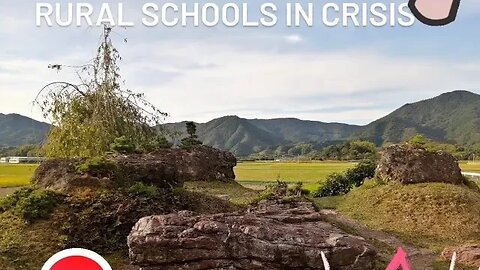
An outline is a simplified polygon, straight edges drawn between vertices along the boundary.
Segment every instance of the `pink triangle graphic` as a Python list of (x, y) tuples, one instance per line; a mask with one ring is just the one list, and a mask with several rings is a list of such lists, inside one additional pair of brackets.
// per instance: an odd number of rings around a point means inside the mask
[(402, 270), (412, 270), (408, 261), (406, 252), (400, 247), (401, 248), (398, 248), (397, 252), (390, 263), (387, 267), (386, 270), (397, 270), (401, 267)]

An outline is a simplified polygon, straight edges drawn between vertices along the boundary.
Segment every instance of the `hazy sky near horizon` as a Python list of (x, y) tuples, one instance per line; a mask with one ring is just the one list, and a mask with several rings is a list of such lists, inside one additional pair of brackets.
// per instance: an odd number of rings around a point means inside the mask
[[(480, 2), (476, 0), (462, 0), (457, 21), (445, 27), (429, 27), (417, 22), (413, 27), (327, 27), (321, 24), (311, 27), (289, 28), (280, 23), (271, 28), (182, 27), (168, 28), (161, 26), (149, 28), (139, 24), (132, 28), (115, 28), (114, 39), (123, 58), (120, 67), (128, 88), (146, 94), (147, 98), (164, 111), (171, 115), (165, 122), (189, 120), (203, 122), (225, 115), (237, 115), (248, 118), (294, 117), (303, 119), (356, 124), (365, 124), (388, 113), (404, 104), (435, 96), (444, 92), (460, 89), (480, 93)], [(26, 0), (12, 1), (0, 0), (0, 113), (18, 113), (41, 120), (41, 113), (31, 105), (36, 93), (46, 84), (53, 81), (76, 81), (74, 74), (67, 69), (57, 73), (47, 68), (48, 64), (82, 64), (94, 57), (102, 29), (95, 27), (36, 27), (35, 22), (35, 1)], [(133, 16), (147, 0), (121, 1), (128, 7), (127, 12), (134, 21), (140, 19), (139, 15)], [(260, 0), (246, 2), (259, 4), (267, 1)], [(98, 6), (99, 1), (84, 1)], [(342, 3), (345, 1), (329, 0), (328, 2)], [(220, 4), (227, 1), (211, 1)], [(271, 1), (279, 4), (287, 1)], [(398, 4), (404, 1), (390, 0)], [(390, 1), (378, 0), (384, 4)], [(101, 1), (112, 3), (120, 1)]]

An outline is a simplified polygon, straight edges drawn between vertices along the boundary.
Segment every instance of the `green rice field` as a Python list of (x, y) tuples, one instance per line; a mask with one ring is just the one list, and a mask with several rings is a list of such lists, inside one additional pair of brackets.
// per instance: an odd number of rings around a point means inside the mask
[(460, 166), (462, 170), (463, 171), (465, 172), (480, 173), (480, 162), (460, 162)]
[(305, 163), (285, 162), (243, 162), (236, 165), (235, 172), (237, 181), (243, 185), (253, 188), (262, 188), (267, 184), (275, 182), (278, 180), (284, 181), (289, 183), (302, 182), (304, 183), (306, 188), (313, 189), (330, 174), (336, 172), (341, 172), (356, 165), (355, 163), (349, 162), (309, 162)]
[[(349, 168), (355, 166), (355, 163), (349, 162), (314, 162), (306, 163), (284, 162), (242, 162), (237, 165), (235, 172), (237, 181), (243, 185), (252, 188), (261, 188), (268, 184), (279, 180), (291, 183), (302, 181), (307, 189), (313, 190), (330, 174), (336, 172), (342, 172)], [(480, 173), (480, 162), (460, 162), (461, 169), (465, 172), (476, 172)]]
[[(355, 166), (355, 163), (349, 162), (308, 162), (304, 163), (286, 162), (240, 162), (235, 168), (236, 180), (244, 186), (259, 189), (270, 183), (273, 183), (279, 180), (291, 183), (302, 181), (308, 189), (313, 189), (330, 174), (336, 172), (342, 172), (349, 168)], [(15, 187), (28, 185), (31, 177), (37, 165), (23, 164), (0, 164), (0, 187)], [(460, 166), (464, 172), (476, 172), (480, 173), (480, 162), (460, 162)]]
[(0, 164), (0, 187), (15, 187), (28, 185), (33, 174), (38, 165), (22, 164)]

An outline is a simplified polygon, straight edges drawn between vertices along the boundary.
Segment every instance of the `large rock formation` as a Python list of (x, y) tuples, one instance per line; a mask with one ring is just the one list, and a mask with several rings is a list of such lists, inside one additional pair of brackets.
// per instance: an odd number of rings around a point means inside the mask
[(463, 177), (457, 161), (451, 154), (442, 151), (434, 152), (408, 145), (393, 145), (383, 150), (376, 172), (376, 177), (385, 181), (395, 181), (404, 184), (409, 184), (435, 182), (440, 182), (461, 185), (463, 182)]
[(163, 270), (244, 269), (254, 270), (267, 269), (324, 269), (321, 254), (322, 250), (328, 259), (331, 269), (341, 270), (348, 269), (374, 269), (376, 250), (361, 238), (349, 235), (337, 228), (323, 221), (321, 215), (315, 212), (311, 204), (300, 203), (292, 207), (281, 205), (267, 205), (245, 214), (236, 213), (196, 216), (188, 212), (181, 212), (177, 214), (145, 217), (138, 221), (128, 238), (131, 261), (142, 270)]
[(150, 153), (112, 156), (94, 166), (92, 171), (79, 171), (79, 166), (90, 161), (83, 159), (55, 160), (48, 160), (42, 163), (36, 171), (33, 177), (33, 183), (40, 187), (52, 189), (69, 190), (81, 187), (106, 187), (120, 185), (126, 185), (136, 182), (140, 182), (157, 185), (162, 188), (170, 188), (181, 185), (186, 181), (233, 181), (235, 177), (233, 169), (236, 165), (236, 158), (230, 153), (206, 146), (199, 146), (188, 150), (180, 149), (165, 149)]
[(451, 260), (453, 253), (456, 252), (457, 254), (457, 262), (462, 264), (465, 265), (476, 267), (480, 267), (480, 244), (474, 245), (476, 244), (467, 244), (462, 246), (451, 248), (446, 248), (442, 253), (442, 258), (447, 261)]

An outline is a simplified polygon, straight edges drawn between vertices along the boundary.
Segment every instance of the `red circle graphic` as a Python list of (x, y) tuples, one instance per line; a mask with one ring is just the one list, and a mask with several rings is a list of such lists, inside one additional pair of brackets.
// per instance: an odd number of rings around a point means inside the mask
[(62, 259), (55, 263), (51, 269), (52, 270), (103, 270), (101, 266), (98, 263), (91, 259), (86, 257), (80, 256), (71, 256)]

